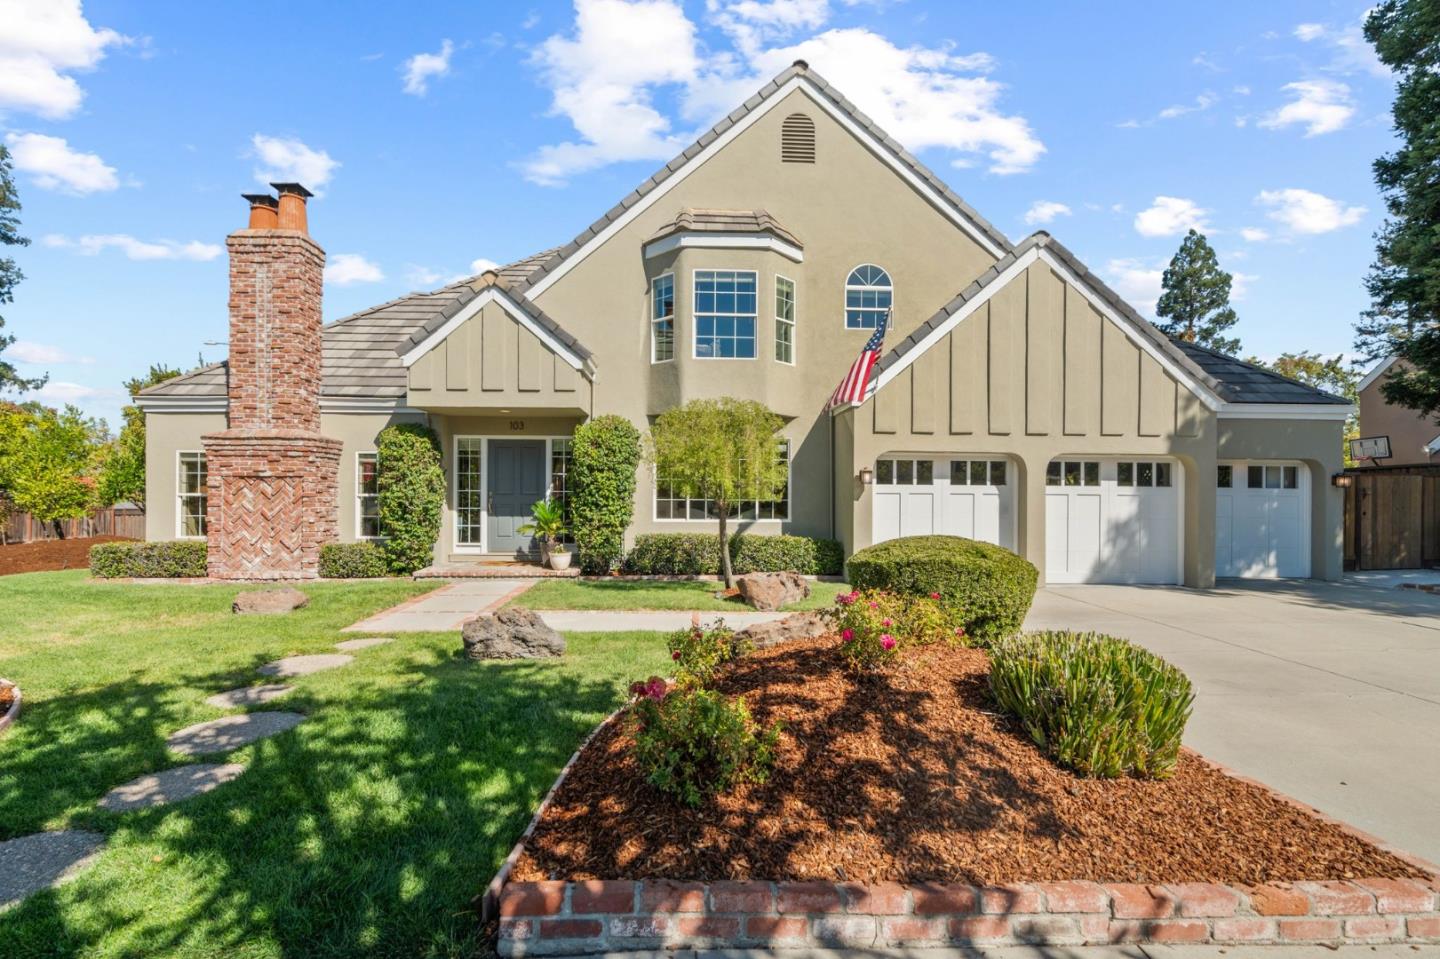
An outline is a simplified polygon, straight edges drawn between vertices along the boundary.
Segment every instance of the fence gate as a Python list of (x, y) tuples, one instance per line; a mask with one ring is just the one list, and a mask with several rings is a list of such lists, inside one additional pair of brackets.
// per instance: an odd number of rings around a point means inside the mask
[(1346, 569), (1373, 570), (1440, 567), (1440, 467), (1359, 468), (1347, 471), (1354, 481), (1345, 491), (1344, 560)]

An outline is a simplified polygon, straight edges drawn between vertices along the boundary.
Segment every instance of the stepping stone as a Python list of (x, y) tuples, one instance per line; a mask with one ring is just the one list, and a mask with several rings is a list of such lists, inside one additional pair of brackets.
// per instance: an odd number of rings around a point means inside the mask
[(34, 834), (0, 843), (0, 913), (35, 892), (53, 887), (71, 878), (97, 857), (104, 843), (104, 835), (87, 831), (59, 831)]
[(393, 638), (385, 637), (371, 637), (341, 641), (336, 644), (336, 648), (345, 652), (351, 652), (387, 644), (393, 642)]
[(225, 717), (187, 727), (172, 734), (166, 741), (168, 747), (175, 752), (192, 756), (229, 751), (293, 728), (305, 719), (301, 714), (287, 712), (257, 712)]
[(205, 699), (206, 703), (220, 709), (231, 709), (266, 703), (292, 691), (293, 687), (280, 684), (263, 685), (239, 688), (210, 696)]
[(346, 665), (354, 660), (352, 656), (340, 654), (314, 654), (289, 657), (261, 666), (258, 671), (264, 675), (278, 677), (292, 677), (306, 675)]
[(239, 777), (245, 768), (242, 764), (195, 764), (176, 767), (159, 773), (142, 776), (107, 793), (98, 803), (99, 807), (111, 812), (122, 812), (169, 804), (203, 794)]

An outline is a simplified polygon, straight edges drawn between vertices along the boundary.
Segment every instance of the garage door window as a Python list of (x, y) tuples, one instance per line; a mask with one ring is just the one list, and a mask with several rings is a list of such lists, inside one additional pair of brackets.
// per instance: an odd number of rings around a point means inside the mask
[(1052, 461), (1047, 468), (1046, 484), (1050, 486), (1100, 486), (1100, 465), (1098, 461)]
[(1259, 466), (1253, 465), (1248, 467), (1248, 487), (1252, 489), (1298, 489), (1298, 468), (1294, 466)]
[(882, 459), (877, 461), (876, 470), (876, 483), (884, 485), (929, 485), (933, 483), (934, 469), (934, 462), (930, 460), (892, 459)]
[(1171, 487), (1171, 464), (1164, 462), (1118, 462), (1116, 484), (1120, 487)]
[(975, 460), (952, 460), (950, 464), (950, 485), (955, 486), (1004, 486), (1006, 482), (1006, 462), (1002, 460), (997, 461)]
[(1233, 467), (1230, 465), (1219, 465), (1217, 468), (1217, 487), (1227, 489), (1232, 488), (1233, 482)]

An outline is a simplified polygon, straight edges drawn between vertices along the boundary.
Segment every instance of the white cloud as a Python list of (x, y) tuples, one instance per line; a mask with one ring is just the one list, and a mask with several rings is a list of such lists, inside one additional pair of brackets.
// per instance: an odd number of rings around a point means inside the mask
[(298, 182), (318, 194), (329, 181), (335, 169), (341, 165), (325, 151), (313, 149), (297, 138), (275, 137), (257, 133), (252, 136), (253, 154), (261, 165), (253, 171), (257, 181), (263, 184), (274, 182)]
[(1341, 202), (1312, 191), (1294, 188), (1263, 191), (1255, 198), (1258, 204), (1272, 209), (1267, 215), (1293, 233), (1307, 235), (1328, 233), (1359, 222), (1367, 211), (1363, 206), (1346, 206)]
[(36, 133), (11, 133), (6, 139), (16, 169), (33, 175), (37, 185), (43, 188), (79, 195), (116, 189), (120, 184), (114, 168), (108, 165), (96, 154), (80, 152), (71, 148), (65, 139)]
[(490, 270), (496, 270), (502, 265), (488, 258), (482, 258), (473, 259), (470, 264), (471, 275), (477, 275)]
[(329, 256), (324, 271), (324, 282), (339, 286), (361, 283), (379, 282), (385, 278), (380, 266), (357, 253), (337, 253)]
[(1206, 232), (1209, 228), (1205, 218), (1209, 211), (1200, 207), (1192, 200), (1166, 196), (1157, 196), (1150, 207), (1138, 213), (1134, 220), (1134, 229), (1142, 235), (1149, 237), (1162, 237), (1180, 235), (1191, 229)]
[(1262, 228), (1250, 227), (1240, 229), (1240, 236), (1247, 242), (1254, 243), (1263, 242), (1269, 239), (1269, 232)]
[(957, 55), (947, 47), (900, 47), (866, 29), (833, 29), (789, 45), (765, 47), (767, 40), (821, 24), (824, 5), (804, 2), (711, 2), (709, 10), (724, 25), (735, 49), (710, 52), (698, 45), (695, 26), (677, 0), (578, 0), (574, 33), (548, 37), (533, 57), (553, 95), (551, 114), (568, 118), (579, 136), (573, 141), (545, 146), (522, 165), (528, 179), (554, 185), (577, 173), (618, 161), (669, 159), (693, 139), (698, 129), (677, 129), (655, 101), (656, 95), (676, 95), (681, 120), (704, 127), (752, 94), (765, 80), (802, 58), (856, 101), (857, 107), (910, 149), (940, 148), (961, 154), (981, 154), (989, 157), (991, 172), (1006, 174), (1028, 170), (1046, 150), (1023, 117), (1001, 113), (998, 103), (1004, 86), (982, 75), (995, 65), (988, 53)]
[(1348, 85), (1338, 81), (1322, 79), (1313, 79), (1293, 82), (1282, 87), (1294, 97), (1289, 103), (1261, 118), (1257, 125), (1269, 129), (1280, 129), (1300, 123), (1306, 127), (1305, 136), (1311, 137), (1341, 130), (1356, 113)]
[(1319, 38), (1325, 34), (1326, 30), (1324, 24), (1314, 23), (1303, 23), (1296, 26), (1293, 32), (1295, 37), (1303, 42), (1310, 42)]
[(6, 349), (6, 357), (30, 364), (93, 364), (93, 357), (72, 355), (59, 347), (22, 340), (17, 340)]
[(1242, 96), (1249, 96), (1252, 92), (1250, 87), (1242, 84), (1232, 87), (1232, 92), (1237, 95)]
[(1192, 104), (1173, 105), (1161, 110), (1158, 115), (1158, 119), (1171, 119), (1191, 113), (1204, 111), (1209, 109), (1219, 102), (1219, 98), (1213, 93), (1208, 91), (1197, 96)]
[(1156, 302), (1162, 291), (1163, 267), (1142, 260), (1121, 258), (1108, 260), (1105, 269), (1105, 274), (1110, 283), (1125, 301), (1147, 316), (1153, 316)]
[(129, 40), (114, 30), (93, 28), (82, 13), (80, 0), (0, 0), (0, 97), (0, 112), (11, 110), (30, 112), (51, 119), (64, 119), (78, 111), (85, 93), (70, 73), (94, 69), (111, 46), (126, 44)]
[(118, 249), (130, 260), (143, 261), (164, 260), (209, 261), (218, 257), (223, 251), (222, 246), (197, 241), (181, 242), (170, 240), (144, 241), (127, 234), (87, 234), (74, 239), (61, 234), (48, 234), (42, 238), (42, 244), (48, 247), (70, 249), (83, 255), (97, 255), (108, 249)]
[(1217, 73), (1224, 72), (1223, 68), (1206, 54), (1203, 52), (1192, 57), (1192, 64)]
[(450, 59), (454, 49), (452, 41), (448, 39), (443, 39), (439, 53), (419, 53), (407, 59), (402, 66), (404, 77), (403, 89), (405, 93), (422, 97), (427, 92), (430, 78), (445, 76), (450, 72)]
[(1026, 212), (1023, 217), (1025, 223), (1030, 225), (1050, 223), (1059, 216), (1068, 216), (1072, 214), (1071, 208), (1065, 204), (1054, 201), (1036, 201)]
[(1337, 27), (1320, 23), (1304, 23), (1297, 25), (1293, 32), (1294, 37), (1304, 43), (1318, 43), (1331, 50), (1331, 60), (1322, 68), (1329, 72), (1344, 75), (1364, 73), (1381, 78), (1391, 78), (1391, 71), (1379, 59), (1373, 47), (1363, 36), (1362, 20), (1343, 27)]
[(127, 396), (122, 389), (103, 387), (95, 387), (77, 383), (51, 380), (40, 389), (26, 395), (49, 405), (79, 404), (89, 402), (120, 399)]
[(416, 288), (430, 288), (440, 284), (440, 281), (446, 278), (447, 274), (422, 265), (408, 264), (405, 270), (405, 276), (406, 282)]

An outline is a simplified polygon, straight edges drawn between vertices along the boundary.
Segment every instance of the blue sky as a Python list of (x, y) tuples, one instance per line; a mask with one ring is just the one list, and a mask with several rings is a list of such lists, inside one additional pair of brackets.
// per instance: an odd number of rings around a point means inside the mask
[(1011, 4), (914, 0), (582, 0), (578, 3), (215, 3), (89, 0), (0, 0), (0, 131), (14, 155), (30, 247), (12, 252), (28, 276), (3, 314), (18, 343), (5, 353), (27, 374), (50, 373), (42, 401), (74, 403), (116, 422), (124, 380), (158, 361), (186, 369), (225, 354), (227, 277), (222, 239), (245, 222), (244, 193), (268, 179), (299, 179), (316, 189), (310, 227), (331, 258), (325, 293), (326, 320), (567, 240), (712, 122), (801, 55), (1013, 239), (1047, 228), (1147, 314), (1163, 268), (1188, 225), (1204, 229), (1237, 280), (1238, 333), (1247, 352), (1270, 358), (1286, 350), (1348, 351), (1383, 208), (1370, 176), (1371, 160), (1394, 146), (1388, 114), (1394, 83), (1360, 36), (1361, 3)]

